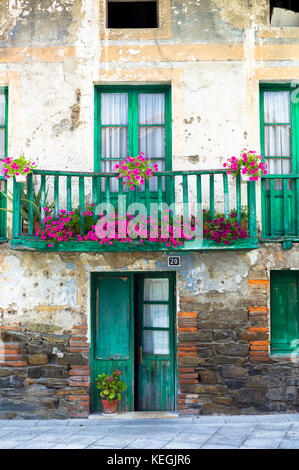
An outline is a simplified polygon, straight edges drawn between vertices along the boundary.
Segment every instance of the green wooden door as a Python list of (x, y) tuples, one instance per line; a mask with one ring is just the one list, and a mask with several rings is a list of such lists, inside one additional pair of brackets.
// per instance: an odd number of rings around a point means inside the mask
[(137, 406), (137, 410), (148, 411), (152, 410), (159, 411), (167, 411), (175, 409), (175, 385), (174, 363), (175, 357), (174, 332), (173, 279), (171, 275), (165, 275), (160, 274), (144, 275), (138, 277), (138, 335), (136, 352), (138, 353), (137, 370), (137, 380), (138, 388), (136, 392)]
[(127, 385), (127, 389), (119, 403), (119, 411), (124, 411), (133, 410), (134, 384), (133, 316), (132, 299), (132, 275), (117, 275), (105, 276), (99, 275), (94, 283), (95, 305), (93, 318), (92, 345), (92, 375), (93, 397), (93, 407), (94, 411), (98, 411), (102, 409), (101, 401), (97, 390), (95, 386), (95, 379), (99, 373), (110, 373), (115, 369), (121, 369), (124, 373), (123, 379)]
[(297, 346), (296, 342), (299, 338), (299, 271), (272, 271), (270, 280), (271, 284), (271, 349), (272, 353), (291, 353)]

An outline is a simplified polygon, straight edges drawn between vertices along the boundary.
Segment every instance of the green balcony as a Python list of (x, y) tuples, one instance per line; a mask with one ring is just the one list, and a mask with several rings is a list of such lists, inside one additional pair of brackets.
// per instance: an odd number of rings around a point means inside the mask
[[(13, 225), (11, 243), (11, 248), (17, 250), (70, 252), (86, 252), (163, 251), (170, 252), (177, 251), (255, 249), (258, 245), (256, 223), (256, 191), (254, 182), (241, 183), (240, 178), (228, 178), (226, 170), (173, 171), (157, 172), (151, 181), (146, 181), (144, 187), (131, 191), (126, 189), (114, 173), (99, 173), (36, 170), (28, 176), (26, 184), (14, 182), (13, 193)], [(165, 214), (165, 207), (169, 207), (168, 211), (172, 227), (178, 221), (197, 220), (192, 232), (192, 239), (179, 239), (176, 246), (146, 238), (127, 241), (113, 240), (109, 243), (87, 239), (90, 227), (90, 222), (96, 225), (101, 213), (108, 214), (111, 207), (116, 208), (116, 214), (136, 214), (136, 203), (141, 204), (147, 215), (152, 214), (152, 208), (158, 208), (155, 212), (156, 222), (160, 228)], [(39, 238), (45, 229), (43, 208), (47, 205), (52, 207), (52, 219), (56, 221), (60, 216), (60, 211), (64, 210), (68, 214), (74, 212), (77, 216), (76, 228), (72, 227), (72, 237), (58, 242), (56, 237), (50, 240)], [(245, 233), (246, 237), (234, 237), (227, 245), (212, 239), (211, 225), (207, 224), (207, 218), (211, 221), (223, 217), (225, 223), (233, 218)], [(91, 214), (92, 220), (87, 214), (88, 207), (92, 203), (95, 211)]]

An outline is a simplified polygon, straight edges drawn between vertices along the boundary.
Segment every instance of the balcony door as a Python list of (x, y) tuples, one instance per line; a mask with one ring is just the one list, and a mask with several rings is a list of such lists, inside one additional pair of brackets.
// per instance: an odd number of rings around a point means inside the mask
[[(299, 172), (298, 152), (299, 110), (298, 100), (299, 96), (299, 88), (286, 85), (275, 86), (263, 85), (261, 89), (260, 99), (261, 113), (261, 144), (263, 156), (268, 165), (269, 176), (262, 180), (263, 238), (275, 238), (296, 235), (297, 231), (297, 212), (299, 208), (296, 208), (296, 181), (291, 177)], [(278, 178), (283, 174), (285, 178)]]
[[(97, 86), (96, 92), (95, 172), (112, 173), (115, 165), (129, 156), (137, 156), (142, 152), (151, 159), (153, 164), (157, 164), (160, 171), (171, 170), (171, 133), (170, 88), (166, 86), (150, 86), (146, 87), (140, 86)], [(112, 199), (118, 194), (120, 182), (114, 177), (109, 183), (109, 192)], [(151, 198), (155, 198), (158, 187), (157, 178), (152, 178), (149, 186)], [(137, 192), (138, 200), (144, 198), (144, 186), (140, 186)], [(107, 185), (102, 181), (101, 192), (107, 191)], [(165, 182), (163, 182), (163, 191), (165, 194)]]

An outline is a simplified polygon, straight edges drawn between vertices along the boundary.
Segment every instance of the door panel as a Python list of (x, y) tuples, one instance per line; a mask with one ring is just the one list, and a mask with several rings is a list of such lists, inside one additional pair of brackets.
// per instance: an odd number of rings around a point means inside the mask
[[(134, 366), (133, 338), (132, 291), (132, 278), (129, 274), (119, 276), (98, 276), (96, 283), (96, 311), (93, 354), (93, 374), (94, 380), (100, 372), (110, 373), (115, 369), (119, 369), (124, 372), (123, 379), (128, 387), (119, 404), (119, 411), (132, 411), (134, 402), (133, 391), (134, 378), (133, 374)], [(99, 393), (94, 384), (94, 410), (99, 411), (102, 407)]]
[(137, 347), (138, 355), (138, 362), (137, 366), (138, 382), (137, 398), (138, 402), (138, 410), (147, 411), (153, 410), (158, 411), (166, 411), (174, 410), (175, 405), (174, 386), (174, 332), (173, 309), (173, 279), (171, 275), (155, 274), (147, 274), (138, 277), (138, 343)]

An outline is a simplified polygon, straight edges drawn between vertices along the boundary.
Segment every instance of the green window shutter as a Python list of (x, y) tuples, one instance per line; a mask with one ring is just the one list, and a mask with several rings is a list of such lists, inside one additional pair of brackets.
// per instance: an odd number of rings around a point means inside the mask
[(297, 347), (296, 342), (299, 338), (299, 271), (272, 271), (270, 280), (271, 290), (271, 349), (272, 353), (290, 353)]
[[(8, 119), (8, 87), (0, 87), (0, 159), (7, 157), (8, 131), (7, 127)], [(3, 193), (6, 194), (7, 188), (6, 182), (1, 174), (0, 175), (0, 226), (0, 242), (6, 241), (7, 231), (7, 211), (1, 209), (6, 209), (7, 205), (7, 200)]]
[[(164, 159), (165, 163), (164, 170), (172, 170), (171, 153), (171, 95), (169, 86), (97, 86), (95, 90), (95, 161), (94, 163), (95, 171), (99, 172), (112, 171), (113, 165), (127, 156), (137, 156), (141, 151), (140, 147), (141, 137), (148, 132), (154, 132), (162, 128), (161, 132), (163, 132), (165, 145), (164, 150), (164, 155), (162, 159), (154, 155), (150, 155), (154, 164), (156, 158), (158, 162)], [(147, 94), (159, 94), (164, 95), (164, 108), (165, 118), (163, 124), (155, 123), (154, 124), (142, 123), (139, 114), (139, 104), (140, 96)], [(126, 119), (121, 119), (121, 123), (112, 124), (103, 121), (102, 110), (102, 98), (104, 94), (121, 94), (126, 95), (127, 99), (124, 99), (124, 105), (126, 108)], [(109, 131), (113, 134), (114, 128), (118, 128), (117, 132), (122, 133), (122, 139), (126, 135), (126, 153), (119, 158), (115, 157), (107, 157), (103, 151), (103, 138), (107, 138)]]

